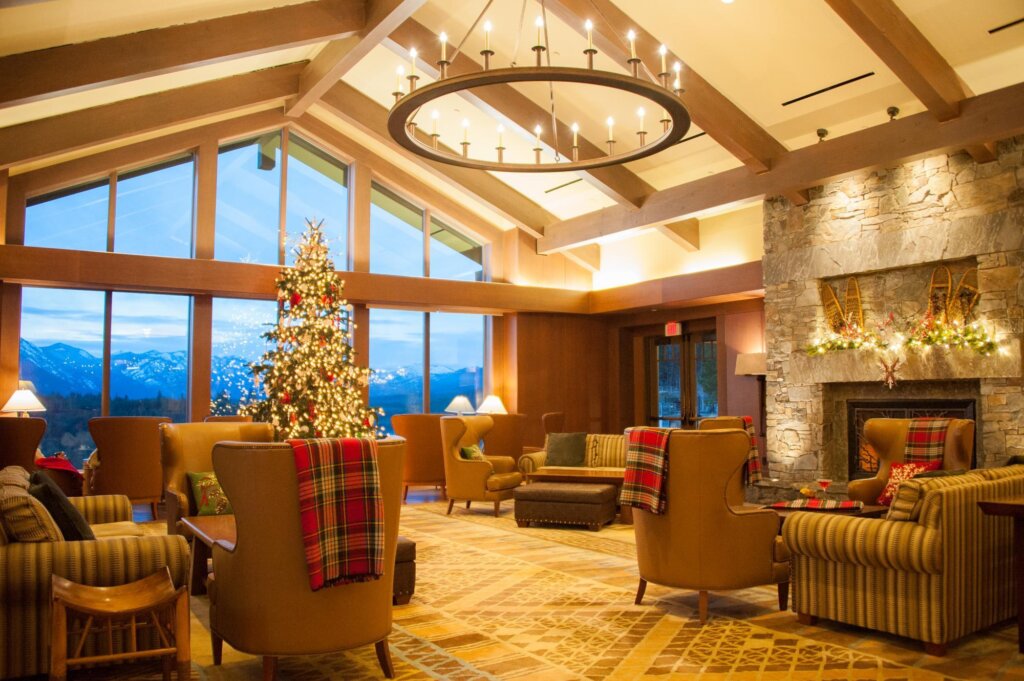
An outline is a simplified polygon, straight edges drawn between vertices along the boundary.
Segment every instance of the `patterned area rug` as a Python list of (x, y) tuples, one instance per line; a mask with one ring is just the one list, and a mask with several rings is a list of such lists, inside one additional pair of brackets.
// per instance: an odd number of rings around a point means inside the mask
[[(398, 679), (447, 679), (612, 680), (692, 678), (732, 680), (817, 679), (1024, 679), (1024, 663), (1016, 653), (1016, 628), (1010, 623), (956, 643), (945, 658), (927, 657), (915, 642), (831, 623), (813, 627), (801, 627), (792, 613), (778, 613), (775, 588), (764, 587), (711, 596), (709, 623), (701, 627), (696, 617), (696, 593), (650, 586), (642, 606), (632, 605), (637, 581), (633, 532), (629, 526), (611, 525), (598, 532), (560, 528), (517, 528), (509, 507), (496, 519), (486, 509), (458, 510), (446, 518), (446, 503), (428, 503), (402, 507), (402, 533), (417, 542), (418, 582), (412, 604), (397, 608), (391, 646)], [(372, 646), (339, 654), (281, 659), (281, 680), (382, 678)], [(193, 659), (200, 679), (235, 681), (261, 678), (259, 659), (225, 648), (223, 666), (213, 667), (206, 628), (208, 600), (193, 597)]]

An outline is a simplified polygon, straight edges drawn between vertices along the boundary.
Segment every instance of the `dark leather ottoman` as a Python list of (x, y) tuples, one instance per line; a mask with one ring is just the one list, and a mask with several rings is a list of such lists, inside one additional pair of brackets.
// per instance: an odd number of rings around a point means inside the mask
[(521, 527), (527, 527), (531, 522), (570, 525), (584, 525), (597, 532), (601, 526), (612, 521), (616, 515), (617, 489), (615, 485), (605, 484), (538, 482), (519, 487), (514, 490), (516, 522)]
[(416, 543), (399, 535), (397, 542), (393, 591), (393, 604), (398, 605), (408, 604), (415, 590), (416, 564)]

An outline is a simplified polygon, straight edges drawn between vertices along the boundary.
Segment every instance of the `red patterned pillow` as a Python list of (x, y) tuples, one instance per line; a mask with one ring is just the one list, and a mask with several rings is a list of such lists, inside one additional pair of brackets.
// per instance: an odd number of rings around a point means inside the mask
[(941, 458), (926, 462), (900, 463), (893, 463), (890, 468), (888, 481), (883, 491), (877, 500), (878, 505), (890, 506), (895, 496), (901, 483), (914, 477), (918, 474), (939, 469), (942, 464)]

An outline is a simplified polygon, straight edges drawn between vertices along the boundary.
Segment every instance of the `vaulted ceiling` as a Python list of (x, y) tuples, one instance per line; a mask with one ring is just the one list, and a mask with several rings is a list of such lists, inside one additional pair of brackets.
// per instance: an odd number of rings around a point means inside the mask
[[(312, 116), (443, 191), (500, 229), (519, 228), (538, 238), (538, 251), (550, 252), (659, 232), (665, 247), (688, 251), (684, 218), (704, 218), (779, 194), (798, 204), (807, 201), (806, 190), (824, 179), (941, 150), (965, 149), (981, 162), (992, 159), (992, 141), (1024, 131), (1024, 6), (1017, 0), (734, 0), (645, 1), (595, 0), (187, 0), (171, 3), (141, 3), (130, 0), (13, 0), (0, 3), (0, 168), (14, 175), (81, 155), (263, 110), (280, 110), (293, 117)], [(408, 48), (420, 51), (417, 71), (426, 82), (435, 77), (441, 31), (461, 50), (451, 71), (477, 70), (484, 38), (476, 19), (490, 19), (496, 66), (532, 60), (533, 21), (545, 15), (553, 64), (583, 65), (584, 20), (593, 20), (599, 67), (626, 73), (627, 30), (636, 30), (639, 56), (655, 72), (661, 42), (683, 63), (684, 100), (695, 122), (684, 142), (653, 156), (622, 166), (588, 173), (496, 174), (438, 166), (410, 156), (388, 138), (384, 125), (398, 65), (409, 66)], [(551, 128), (553, 102), (561, 150), (567, 150), (570, 123), (579, 123), (584, 145), (604, 146), (606, 117), (613, 116), (624, 139), (635, 127), (637, 101), (602, 89), (530, 85), (483, 87), (466, 98), (447, 97), (437, 103), (441, 139), (456, 147), (466, 118), (479, 149), (495, 145), (496, 125), (505, 124), (508, 156), (529, 159), (533, 125), (542, 124), (548, 153), (556, 143)], [(900, 111), (892, 123), (885, 110), (893, 105)], [(817, 129), (828, 129), (827, 139), (819, 144)]]

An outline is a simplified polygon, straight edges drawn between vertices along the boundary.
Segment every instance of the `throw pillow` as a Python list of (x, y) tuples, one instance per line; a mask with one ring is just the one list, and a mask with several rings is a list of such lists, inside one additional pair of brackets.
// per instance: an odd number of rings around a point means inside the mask
[(481, 461), (486, 460), (484, 454), (479, 445), (474, 445), (461, 448), (460, 453), (461, 458), (468, 460), (479, 460)]
[(42, 503), (31, 495), (27, 489), (12, 485), (0, 486), (0, 513), (7, 538), (16, 542), (58, 542), (63, 540), (60, 530)]
[(552, 433), (548, 435), (548, 446), (545, 464), (551, 466), (559, 466), (580, 467), (584, 466), (586, 451), (586, 433)]
[(877, 500), (878, 505), (890, 506), (901, 483), (914, 477), (923, 472), (937, 470), (942, 464), (942, 460), (933, 460), (933, 461), (913, 463), (893, 463), (890, 468), (888, 482)]
[(197, 515), (215, 515), (232, 514), (233, 510), (230, 503), (216, 477), (215, 473), (211, 472), (187, 473), (191, 487), (193, 500), (197, 508)]
[(82, 514), (69, 500), (65, 494), (48, 475), (40, 471), (35, 471), (30, 478), (29, 493), (35, 498), (40, 501), (50, 514), (66, 541), (94, 540), (96, 538), (88, 523)]

